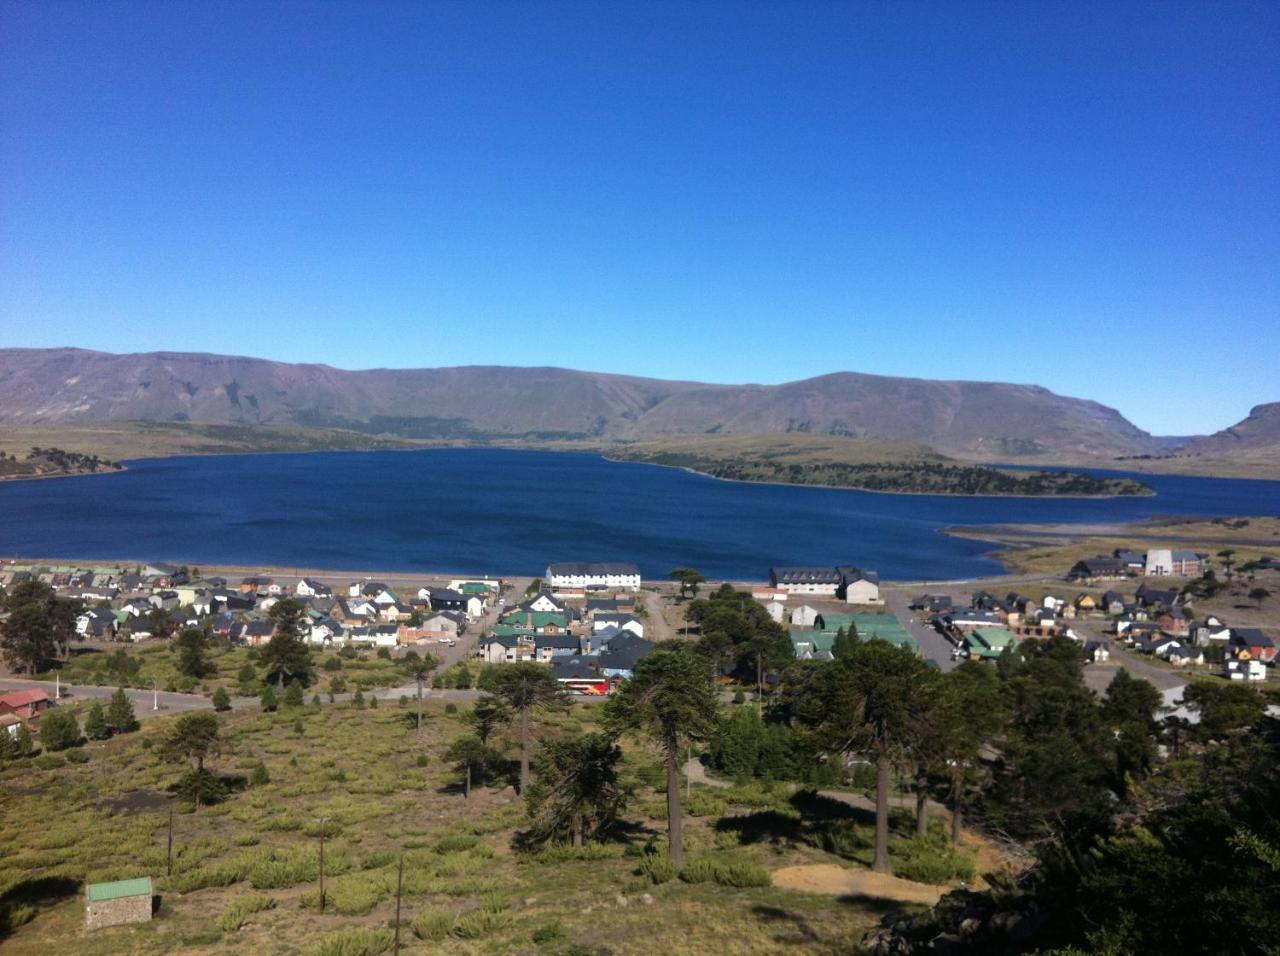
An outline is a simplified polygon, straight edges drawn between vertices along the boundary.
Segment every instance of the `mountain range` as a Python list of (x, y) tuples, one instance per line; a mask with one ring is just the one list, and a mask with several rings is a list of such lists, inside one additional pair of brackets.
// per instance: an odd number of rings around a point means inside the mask
[(61, 349), (0, 349), (0, 424), (33, 426), (126, 422), (332, 428), (411, 439), (485, 441), (636, 441), (679, 435), (805, 433), (919, 442), (950, 456), (985, 460), (1108, 458), (1190, 453), (1216, 455), (1280, 448), (1280, 402), (1257, 407), (1245, 422), (1210, 437), (1164, 439), (1137, 428), (1116, 410), (1089, 400), (1061, 396), (1035, 385), (900, 378), (845, 372), (777, 385), (715, 385), (562, 369), (489, 366), (348, 371), (317, 364), (290, 364), (252, 358), (196, 353), (115, 354), (69, 348)]

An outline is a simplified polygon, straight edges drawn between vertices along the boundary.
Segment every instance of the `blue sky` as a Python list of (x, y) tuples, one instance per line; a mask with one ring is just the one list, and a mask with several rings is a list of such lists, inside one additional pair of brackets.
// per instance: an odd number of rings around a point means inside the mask
[(356, 368), (483, 364), (552, 365), (721, 382), (782, 382), (834, 371), (1029, 382), (1107, 403), (1154, 433), (1205, 433), (1236, 422), (1257, 402), (1280, 399), (1280, 10), (1274, 3), (446, 3), (0, 2), (0, 345), (227, 352)]

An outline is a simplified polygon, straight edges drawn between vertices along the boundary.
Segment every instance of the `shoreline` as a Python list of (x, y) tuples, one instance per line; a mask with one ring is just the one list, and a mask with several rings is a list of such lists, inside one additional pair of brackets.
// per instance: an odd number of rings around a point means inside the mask
[(16, 475), (0, 476), (0, 483), (66, 478), (101, 476), (121, 473), (129, 470), (126, 464), (121, 463), (118, 468), (89, 472), (64, 472), (28, 475)]

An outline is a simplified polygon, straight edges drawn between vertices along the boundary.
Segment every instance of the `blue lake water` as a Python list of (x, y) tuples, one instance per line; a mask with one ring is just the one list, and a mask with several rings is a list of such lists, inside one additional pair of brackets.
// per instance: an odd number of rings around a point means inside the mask
[(659, 466), (611, 462), (590, 454), (484, 449), (438, 449), (406, 452), (355, 452), (170, 458), (132, 462), (125, 473), (0, 484), (0, 553), (54, 558), (147, 560), (291, 567), (540, 575), (550, 561), (625, 560), (638, 562), (645, 577), (661, 577), (674, 566), (692, 566), (715, 578), (762, 580), (771, 565), (852, 563), (876, 570), (887, 579), (910, 580), (977, 576), (1002, 570), (983, 554), (991, 546), (938, 533), (941, 528), (958, 524), (1129, 521), (1157, 514), (1280, 515), (1280, 481), (1134, 475), (1158, 490), (1155, 496), (1113, 499), (1032, 499), (886, 495), (845, 490), (732, 483)]

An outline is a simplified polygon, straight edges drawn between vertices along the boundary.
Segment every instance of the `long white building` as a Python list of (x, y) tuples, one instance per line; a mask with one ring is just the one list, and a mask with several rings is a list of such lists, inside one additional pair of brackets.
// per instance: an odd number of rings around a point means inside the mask
[(551, 563), (546, 570), (546, 584), (553, 590), (569, 588), (623, 588), (638, 592), (641, 582), (639, 568), (635, 563), (619, 562), (589, 563), (583, 562)]

